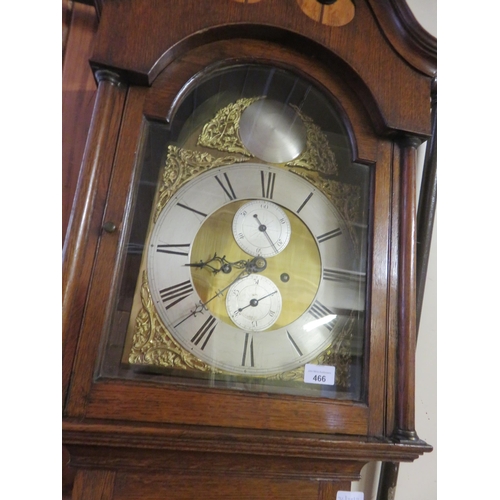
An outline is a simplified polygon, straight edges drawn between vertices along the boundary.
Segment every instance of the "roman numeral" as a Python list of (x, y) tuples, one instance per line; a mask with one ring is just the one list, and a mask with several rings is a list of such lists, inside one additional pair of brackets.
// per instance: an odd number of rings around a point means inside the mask
[(342, 234), (342, 232), (340, 228), (338, 228), (322, 235), (318, 236), (317, 237), (318, 242), (321, 243), (327, 240), (340, 235)]
[(301, 351), (294, 340), (288, 330), (286, 331), (288, 339), (292, 345), (299, 356), (302, 356), (302, 352)]
[[(242, 366), (249, 366), (254, 367), (254, 358), (253, 341), (253, 337), (249, 333), (245, 333), (245, 340), (243, 353), (242, 360)], [(247, 365), (247, 356), (249, 359), (250, 365)]]
[(270, 199), (273, 199), (273, 194), (276, 174), (268, 172), (268, 174), (261, 170), (261, 181), (262, 193), (262, 197)]
[(227, 185), (227, 189), (223, 182), (216, 174), (215, 178), (220, 186), (223, 190), (230, 200), (235, 200), (236, 198), (234, 191), (227, 175), (227, 173), (224, 173), (223, 175), (225, 179)]
[[(326, 317), (326, 316), (335, 316), (334, 311), (329, 309), (317, 300), (316, 300), (310, 308), (309, 313), (317, 320), (319, 320)], [(330, 331), (333, 329), (333, 325), (331, 324), (335, 317), (331, 317), (333, 318), (331, 320), (324, 324)]]
[(161, 299), (165, 303), (169, 302), (165, 309), (169, 309), (190, 295), (193, 291), (192, 285), (189, 280), (178, 284), (171, 287), (168, 287), (159, 291)]
[(341, 282), (347, 283), (348, 282), (355, 282), (360, 283), (365, 280), (365, 274), (360, 272), (340, 270), (336, 269), (329, 269), (325, 268), (323, 271), (323, 279), (328, 281)]
[(297, 213), (301, 213), (300, 212), (311, 198), (312, 197), (314, 193), (312, 192), (311, 192), (304, 201), (301, 205), (297, 211)]
[(214, 317), (210, 316), (203, 324), (190, 341), (197, 346), (203, 339), (204, 341), (201, 346), (201, 350), (203, 350), (207, 344), (212, 334), (218, 323)]
[(204, 213), (188, 206), (180, 203), (177, 203), (177, 205), (185, 209), (200, 215), (204, 217), (207, 217), (207, 214)]
[(183, 248), (189, 248), (190, 244), (161, 244), (157, 245), (157, 252), (162, 253), (178, 255), (184, 256), (188, 256), (188, 252), (181, 251), (178, 249)]

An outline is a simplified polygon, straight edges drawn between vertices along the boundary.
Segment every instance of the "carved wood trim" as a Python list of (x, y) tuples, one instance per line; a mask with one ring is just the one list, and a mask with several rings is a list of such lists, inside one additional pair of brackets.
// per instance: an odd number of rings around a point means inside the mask
[(423, 302), (427, 272), (437, 201), (437, 81), (435, 81), (432, 87), (431, 96), (432, 108), (431, 106), (432, 118), (432, 135), (427, 143), (424, 162), (417, 215), (417, 318), (417, 338), (420, 322), (420, 318)]
[[(116, 197), (109, 199), (109, 192), (120, 193), (120, 196), (127, 197), (129, 183), (134, 186), (134, 178), (131, 170), (135, 160), (135, 154), (142, 116), (142, 99), (146, 89), (140, 88), (125, 89), (117, 86), (115, 93), (122, 90), (124, 94), (119, 97), (120, 104), (115, 103), (115, 112), (108, 110), (109, 115), (101, 117), (103, 130), (99, 130), (107, 140), (89, 135), (88, 149), (99, 152), (99, 158), (94, 161), (102, 160), (100, 167), (108, 175), (95, 186), (99, 203), (93, 209), (94, 222), (89, 233), (94, 243), (86, 249), (88, 253), (85, 257), (90, 264), (92, 274), (87, 274), (79, 279), (85, 279), (87, 297), (97, 297), (99, 307), (89, 313), (88, 303), (82, 305), (86, 307), (85, 314), (79, 316), (78, 330), (74, 331), (69, 330), (68, 335), (79, 335), (79, 344), (77, 354), (70, 366), (73, 370), (71, 382), (71, 390), (65, 409), (67, 415), (84, 415), (86, 400), (93, 378), (93, 367), (96, 362), (102, 332), (106, 328), (109, 303), (115, 295), (108, 292), (117, 286), (116, 282), (104, 283), (102, 279), (90, 279), (94, 276), (101, 276), (109, 272), (110, 266), (119, 266), (120, 262), (116, 261), (117, 246), (122, 245), (127, 229), (123, 219), (130, 207), (124, 209), (123, 205), (116, 211)], [(113, 221), (118, 229), (110, 234), (102, 230), (103, 221)], [(115, 183), (128, 188), (116, 191), (112, 189)], [(119, 99), (116, 93), (111, 99)], [(128, 140), (127, 132), (133, 134)], [(121, 168), (115, 168), (118, 162)], [(102, 257), (95, 260), (97, 254)], [(125, 161), (120, 154), (125, 154)], [(109, 102), (107, 106), (114, 107)], [(128, 96), (125, 101), (125, 92)], [(116, 271), (112, 275), (116, 277)]]
[(370, 5), (381, 28), (394, 49), (398, 53), (410, 64), (419, 71), (429, 76), (435, 77), (437, 69), (437, 39), (429, 33), (419, 24), (407, 3), (405, 0), (367, 0)]
[[(76, 447), (81, 448), (80, 454), (84, 454), (84, 448), (99, 447), (116, 449), (153, 450), (215, 453), (237, 455), (279, 456), (283, 457), (308, 458), (325, 461), (324, 468), (335, 467), (325, 462), (336, 460), (359, 462), (366, 462), (367, 453), (374, 460), (414, 461), (422, 454), (432, 450), (431, 446), (420, 441), (403, 445), (395, 444), (389, 440), (341, 436), (332, 434), (323, 434), (268, 431), (244, 429), (178, 425), (168, 425), (156, 426), (111, 423), (101, 420), (88, 420), (84, 422), (66, 419), (63, 423), (63, 441), (73, 456)], [(132, 465), (134, 461), (133, 454), (124, 454), (124, 461)], [(303, 461), (302, 467), (307, 467), (307, 462)], [(92, 462), (87, 462), (85, 466), (90, 466)]]

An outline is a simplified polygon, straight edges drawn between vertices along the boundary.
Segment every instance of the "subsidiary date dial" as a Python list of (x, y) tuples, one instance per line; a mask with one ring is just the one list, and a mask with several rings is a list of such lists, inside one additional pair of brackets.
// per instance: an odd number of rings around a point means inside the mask
[(282, 252), (286, 247), (290, 241), (291, 231), (290, 221), (284, 211), (277, 205), (267, 200), (253, 200), (243, 205), (236, 213), (233, 222), (233, 234), (236, 241), (240, 248), (252, 256), (272, 257)]

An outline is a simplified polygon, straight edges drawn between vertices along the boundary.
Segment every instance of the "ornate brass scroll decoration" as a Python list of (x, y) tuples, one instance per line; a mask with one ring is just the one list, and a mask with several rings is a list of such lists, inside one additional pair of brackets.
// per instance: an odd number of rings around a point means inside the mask
[(129, 356), (129, 363), (134, 364), (146, 364), (181, 369), (192, 369), (204, 372), (218, 372), (214, 368), (201, 361), (179, 345), (164, 326), (158, 316), (154, 307), (149, 288), (146, 272), (144, 271), (142, 276), (141, 297), (142, 307), (136, 318), (132, 346)]
[(245, 158), (240, 156), (226, 156), (217, 158), (205, 152), (201, 152), (182, 149), (174, 146), (169, 146), (166, 164), (163, 173), (154, 218), (155, 223), (160, 213), (174, 193), (184, 184), (201, 173), (213, 168), (229, 165), (240, 162), (249, 161)]
[[(253, 157), (240, 140), (239, 135), (239, 123), (243, 112), (248, 106), (262, 97), (241, 99), (219, 110), (213, 119), (205, 125), (198, 139), (198, 145), (231, 153), (239, 153), (249, 157)], [(312, 119), (302, 113), (296, 106), (292, 106), (299, 115), (305, 125), (307, 138), (305, 150), (299, 157), (284, 164), (288, 167), (300, 167), (308, 170), (315, 171), (327, 176), (338, 174), (338, 167), (334, 153), (331, 149), (326, 136)]]
[(198, 140), (198, 145), (203, 146), (225, 152), (234, 153), (239, 153), (249, 157), (253, 156), (244, 146), (239, 137), (239, 122), (243, 111), (252, 103), (260, 99), (259, 96), (254, 98), (243, 98), (219, 110), (213, 119), (208, 122), (203, 128)]
[(292, 106), (299, 115), (305, 125), (307, 137), (306, 147), (303, 153), (296, 159), (286, 163), (287, 167), (300, 167), (308, 170), (315, 171), (327, 176), (338, 175), (338, 166), (334, 152), (330, 148), (326, 135), (322, 132), (320, 127), (315, 124), (312, 119), (302, 113), (296, 106)]

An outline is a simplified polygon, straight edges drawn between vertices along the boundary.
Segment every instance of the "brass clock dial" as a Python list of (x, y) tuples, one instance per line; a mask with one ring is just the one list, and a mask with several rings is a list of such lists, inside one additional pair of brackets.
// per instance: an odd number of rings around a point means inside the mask
[[(354, 272), (350, 237), (339, 214), (323, 193), (301, 177), (282, 168), (253, 163), (243, 163), (209, 170), (184, 185), (166, 204), (153, 228), (148, 249), (147, 270), (151, 295), (158, 314), (170, 333), (182, 347), (210, 365), (228, 372), (255, 375), (273, 374), (293, 369), (311, 360), (330, 345), (336, 333), (352, 311), (363, 309), (362, 300), (347, 286), (345, 277)], [(273, 251), (262, 255), (252, 250), (245, 252), (238, 242), (239, 230), (234, 230), (234, 224), (246, 210), (254, 223), (253, 210), (271, 227), (273, 223), (286, 226), (288, 242), (280, 252)], [(234, 312), (227, 304), (236, 290), (242, 292), (245, 283), (253, 276), (262, 276), (262, 282), (271, 283), (262, 293), (262, 297), (276, 290), (273, 300), (281, 299), (281, 307), (273, 306), (277, 312), (267, 324), (257, 317), (248, 321), (235, 321)], [(267, 181), (273, 179), (273, 190), (266, 190)], [(256, 309), (262, 309), (259, 296)], [(267, 211), (271, 215), (264, 220)]]

